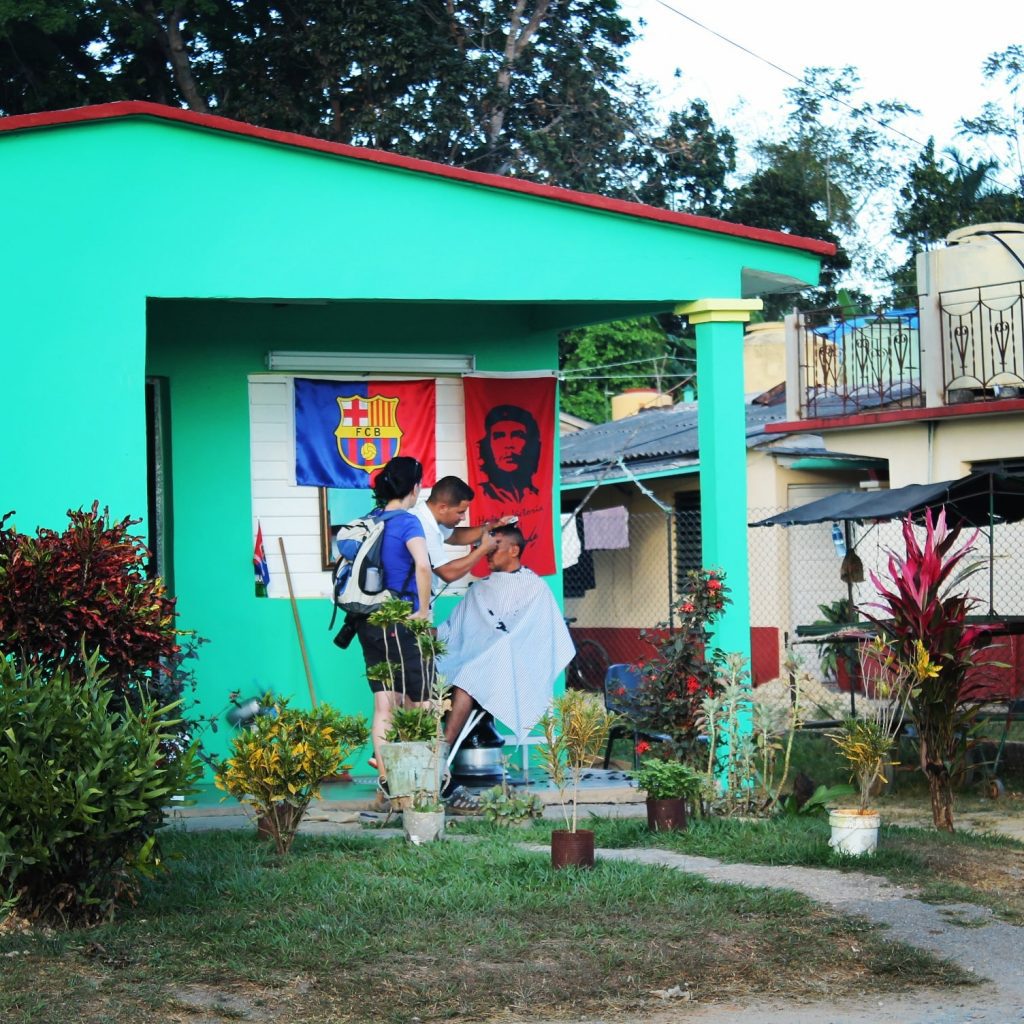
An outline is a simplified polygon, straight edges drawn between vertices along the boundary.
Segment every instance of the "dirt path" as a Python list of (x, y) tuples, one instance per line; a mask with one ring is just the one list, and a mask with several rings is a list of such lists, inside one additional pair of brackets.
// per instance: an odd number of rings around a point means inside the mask
[[(702, 875), (711, 881), (794, 890), (844, 913), (859, 915), (888, 927), (891, 936), (956, 963), (984, 980), (975, 988), (933, 990), (854, 1003), (785, 1003), (775, 1000), (758, 1003), (718, 1003), (707, 1006), (658, 1000), (640, 1018), (614, 1018), (616, 1024), (731, 1024), (740, 1020), (745, 1024), (985, 1024), (1017, 1024), (1024, 1021), (1024, 930), (998, 921), (989, 910), (966, 904), (930, 905), (914, 899), (914, 891), (874, 876), (817, 869), (726, 864), (713, 859), (682, 855), (654, 849), (599, 851), (598, 857), (661, 865)], [(577, 1024), (606, 1024), (601, 1018), (590, 1018)]]

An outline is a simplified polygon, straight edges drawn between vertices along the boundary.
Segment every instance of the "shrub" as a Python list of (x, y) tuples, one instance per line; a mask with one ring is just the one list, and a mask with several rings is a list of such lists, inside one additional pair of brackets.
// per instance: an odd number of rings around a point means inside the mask
[(649, 799), (687, 799), (697, 802), (709, 787), (709, 781), (707, 776), (682, 762), (657, 758), (652, 758), (642, 762), (634, 777), (639, 789), (646, 790)]
[(303, 711), (290, 708), (286, 699), (267, 694), (261, 702), (265, 712), (255, 719), (251, 727), (238, 734), (232, 741), (232, 755), (217, 768), (215, 785), (241, 801), (251, 805), (274, 840), (279, 854), (287, 854), (309, 802), (318, 796), (323, 780), (339, 771), (350, 756), (368, 740), (370, 733), (364, 716), (344, 716), (328, 704), (320, 704), (315, 710)]
[(175, 600), (166, 594), (161, 580), (146, 578), (148, 552), (141, 540), (129, 531), (141, 520), (128, 518), (111, 523), (107, 509), (100, 515), (98, 502), (88, 510), (68, 511), (69, 525), (62, 533), (40, 527), (35, 536), (23, 535), (7, 524), (13, 513), (0, 518), (0, 650), (13, 657), (20, 667), (36, 666), (48, 674), (65, 665), (71, 677), (83, 677), (85, 658), (98, 650), (104, 680), (116, 693), (115, 708), (123, 697), (138, 709), (146, 692), (167, 702), (178, 697), (168, 691), (181, 655), (175, 623)]
[(889, 552), (887, 579), (871, 572), (871, 579), (881, 599), (873, 604), (882, 614), (868, 616), (889, 643), (897, 661), (917, 678), (909, 696), (908, 717), (917, 729), (920, 764), (929, 782), (934, 827), (953, 832), (952, 776), (962, 762), (968, 736), (979, 708), (960, 699), (965, 676), (976, 660), (977, 652), (989, 644), (985, 632), (967, 624), (967, 618), (977, 603), (966, 591), (954, 592), (980, 565), (961, 564), (973, 548), (976, 532), (959, 548), (961, 527), (948, 527), (944, 508), (933, 521), (931, 510), (926, 511), (924, 541), (920, 543), (909, 518), (902, 525), (905, 554)]
[(190, 791), (199, 773), (190, 748), (169, 759), (164, 751), (176, 725), (172, 708), (141, 697), (138, 708), (111, 709), (112, 693), (95, 656), (80, 660), (80, 678), (62, 667), (51, 673), (37, 666), (22, 668), (9, 659), (0, 659), (0, 902), (12, 896), (20, 915), (53, 922), (89, 923), (112, 916), (119, 901), (132, 898), (140, 874), (150, 873), (161, 864), (155, 832), (163, 825), (163, 808), (172, 795)]
[(710, 626), (721, 614), (728, 600), (728, 591), (722, 573), (708, 570), (689, 571), (681, 600), (676, 608), (678, 623), (661, 623), (656, 631), (641, 633), (656, 648), (657, 654), (641, 666), (641, 681), (630, 706), (630, 712), (641, 731), (667, 735), (667, 752), (677, 759), (696, 761), (698, 752), (697, 741), (703, 727), (702, 702), (722, 692), (718, 673), (724, 658), (721, 652), (710, 647)]

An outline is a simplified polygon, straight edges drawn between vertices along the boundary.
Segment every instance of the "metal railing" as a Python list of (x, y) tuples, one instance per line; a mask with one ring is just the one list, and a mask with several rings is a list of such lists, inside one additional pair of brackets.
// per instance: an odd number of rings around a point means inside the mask
[(851, 415), (887, 406), (919, 406), (925, 404), (921, 382), (921, 355), (918, 310), (903, 310), (864, 315), (845, 315), (840, 308), (798, 312), (796, 322), (800, 383), (800, 414), (802, 418)]
[(1024, 280), (993, 285), (945, 291), (939, 295), (945, 401), (950, 404), (1021, 396), (1024, 392)]

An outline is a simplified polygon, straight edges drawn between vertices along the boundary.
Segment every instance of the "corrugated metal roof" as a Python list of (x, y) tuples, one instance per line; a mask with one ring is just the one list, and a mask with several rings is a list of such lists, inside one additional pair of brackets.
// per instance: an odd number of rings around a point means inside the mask
[[(599, 464), (604, 465), (621, 457), (629, 465), (654, 460), (696, 459), (698, 455), (697, 402), (647, 410), (620, 420), (595, 426), (561, 437), (561, 463), (564, 468)], [(747, 446), (751, 447), (779, 436), (766, 434), (763, 428), (766, 423), (785, 421), (785, 407), (781, 405), (769, 407), (748, 404), (746, 408)]]

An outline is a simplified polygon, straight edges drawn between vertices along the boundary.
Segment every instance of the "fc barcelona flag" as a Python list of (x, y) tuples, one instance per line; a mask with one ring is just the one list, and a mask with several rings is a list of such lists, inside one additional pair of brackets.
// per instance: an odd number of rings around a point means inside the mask
[(418, 459), (422, 463), (424, 484), (432, 484), (435, 479), (435, 382), (431, 380), (384, 382), (353, 382), (296, 378), (294, 382), (295, 420), (296, 484), (348, 489), (371, 487), (372, 475), (398, 454)]

